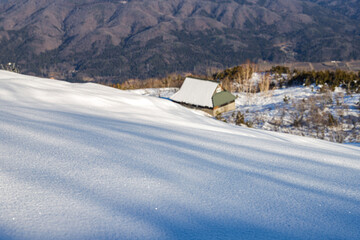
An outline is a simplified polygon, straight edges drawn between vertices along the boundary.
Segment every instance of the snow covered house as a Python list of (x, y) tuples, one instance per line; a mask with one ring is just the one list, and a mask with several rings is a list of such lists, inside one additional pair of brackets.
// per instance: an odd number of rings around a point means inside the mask
[(198, 108), (214, 116), (224, 112), (230, 111), (235, 109), (235, 96), (223, 89), (218, 82), (187, 77), (181, 87), (180, 90), (169, 98), (175, 102)]

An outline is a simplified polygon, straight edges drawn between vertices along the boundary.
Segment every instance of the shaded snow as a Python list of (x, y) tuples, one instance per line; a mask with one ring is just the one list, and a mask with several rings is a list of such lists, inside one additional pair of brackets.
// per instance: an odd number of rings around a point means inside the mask
[(331, 239), (360, 239), (360, 147), (337, 144), (308, 138), (233, 126), (194, 113), (183, 107), (164, 99), (143, 96), (91, 83), (77, 84), (31, 77), (0, 71), (0, 239)]
[(135, 93), (137, 94), (147, 96), (152, 96), (157, 97), (170, 99), (169, 98), (180, 89), (178, 88), (146, 88), (142, 89), (137, 89), (127, 90), (125, 91)]

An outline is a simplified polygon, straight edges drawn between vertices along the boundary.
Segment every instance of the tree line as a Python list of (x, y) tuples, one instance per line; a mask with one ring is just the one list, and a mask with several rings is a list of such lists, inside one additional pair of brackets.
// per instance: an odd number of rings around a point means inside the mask
[(348, 93), (360, 93), (360, 72), (353, 72), (341, 70), (329, 71), (330, 70), (320, 71), (300, 71), (296, 69), (292, 71), (287, 67), (279, 66), (274, 66), (269, 72), (278, 76), (287, 76), (283, 78), (283, 83), (289, 86), (300, 85), (310, 86), (311, 85), (321, 86), (321, 91), (325, 91), (325, 89), (329, 89), (333, 92), (337, 86), (346, 89)]

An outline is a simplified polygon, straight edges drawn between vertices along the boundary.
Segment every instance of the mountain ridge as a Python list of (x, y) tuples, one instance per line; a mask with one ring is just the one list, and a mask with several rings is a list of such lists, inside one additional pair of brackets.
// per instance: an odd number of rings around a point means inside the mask
[[(222, 68), (239, 64), (248, 60), (255, 62), (264, 60), (277, 62), (347, 60), (357, 59), (360, 52), (360, 31), (357, 27), (360, 21), (356, 11), (349, 17), (345, 16), (357, 1), (335, 1), (335, 6), (333, 1), (297, 0), (292, 1), (244, 0), (213, 1), (199, 0), (148, 1), (144, 0), (118, 1), (91, 0), (73, 1), (60, 0), (46, 1), (24, 0), (18, 1), (0, 1), (0, 62), (16, 62), (20, 64), (24, 73), (65, 79), (105, 81), (116, 81), (132, 78), (144, 78), (161, 76), (175, 72), (205, 72), (211, 68)], [(335, 11), (341, 2), (344, 6), (339, 11)]]

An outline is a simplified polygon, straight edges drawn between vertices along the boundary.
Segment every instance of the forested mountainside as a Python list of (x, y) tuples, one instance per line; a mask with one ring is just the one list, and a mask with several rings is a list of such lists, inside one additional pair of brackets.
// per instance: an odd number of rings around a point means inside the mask
[(327, 7), (338, 13), (343, 14), (346, 16), (350, 17), (350, 18), (359, 20), (360, 18), (360, 1), (358, 0), (310, 0), (322, 6)]
[(130, 78), (141, 78), (156, 77), (175, 72), (181, 73), (188, 72), (203, 73), (212, 68), (222, 68), (239, 64), (249, 60), (255, 62), (264, 60), (277, 62), (346, 60), (359, 59), (360, 53), (360, 32), (359, 1), (355, 0), (344, 1), (338, 0), (175, 0), (168, 1), (154, 0), (35, 0), (0, 0), (0, 63), (15, 62), (23, 73), (69, 80), (88, 80), (106, 82), (114, 82)]

